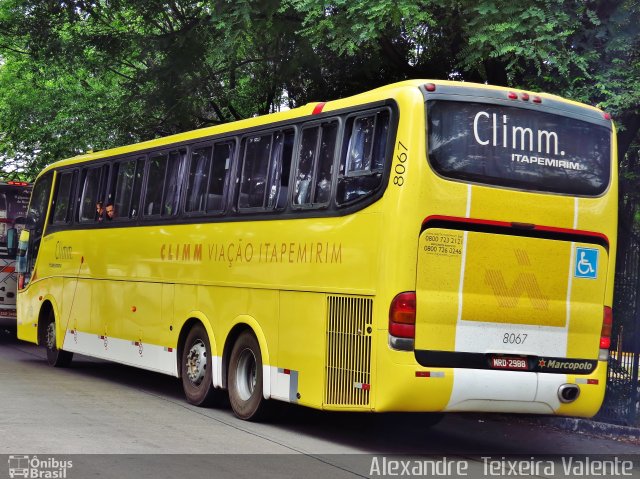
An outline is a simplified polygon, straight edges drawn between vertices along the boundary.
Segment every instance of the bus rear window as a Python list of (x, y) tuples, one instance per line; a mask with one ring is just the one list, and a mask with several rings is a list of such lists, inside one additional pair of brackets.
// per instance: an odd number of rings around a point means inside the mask
[(513, 188), (585, 196), (601, 195), (607, 189), (610, 179), (611, 131), (604, 126), (560, 115), (520, 108), (469, 102), (434, 100), (427, 102), (428, 156), (431, 165), (437, 173), (448, 178)]

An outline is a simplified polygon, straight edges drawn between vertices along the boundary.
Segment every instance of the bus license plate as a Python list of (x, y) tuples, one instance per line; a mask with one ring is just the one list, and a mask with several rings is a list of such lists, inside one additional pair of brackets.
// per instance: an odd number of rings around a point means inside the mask
[(520, 358), (500, 356), (492, 356), (491, 359), (491, 367), (494, 369), (522, 370), (529, 370), (527, 358)]

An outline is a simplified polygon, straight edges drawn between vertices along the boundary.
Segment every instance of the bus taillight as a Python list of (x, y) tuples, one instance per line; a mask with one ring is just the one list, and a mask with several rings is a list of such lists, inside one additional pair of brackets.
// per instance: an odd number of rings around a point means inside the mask
[(412, 350), (414, 345), (416, 316), (416, 292), (404, 292), (399, 294), (392, 300), (389, 311), (389, 326), (390, 344), (394, 349), (407, 350)]
[(608, 360), (608, 352), (610, 347), (611, 341), (611, 337), (613, 320), (613, 316), (611, 307), (605, 306), (603, 314), (603, 321), (601, 330), (600, 345), (600, 351), (599, 360)]

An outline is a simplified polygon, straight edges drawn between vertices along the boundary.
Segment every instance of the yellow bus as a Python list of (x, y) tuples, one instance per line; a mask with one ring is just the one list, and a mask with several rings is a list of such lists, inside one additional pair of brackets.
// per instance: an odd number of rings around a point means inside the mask
[(28, 232), (22, 233), (19, 251), (18, 338), (46, 346), (48, 361), (55, 366), (68, 365), (74, 352), (180, 377), (187, 400), (194, 405), (212, 405), (228, 394), (233, 412), (242, 419), (257, 419), (270, 399), (321, 409), (348, 411), (487, 411), (593, 416), (599, 409), (604, 393), (609, 342), (616, 239), (617, 186), (615, 130), (610, 117), (598, 109), (550, 95), (476, 84), (441, 81), (406, 81), (345, 98), (68, 159), (46, 167), (36, 180), (29, 209)]

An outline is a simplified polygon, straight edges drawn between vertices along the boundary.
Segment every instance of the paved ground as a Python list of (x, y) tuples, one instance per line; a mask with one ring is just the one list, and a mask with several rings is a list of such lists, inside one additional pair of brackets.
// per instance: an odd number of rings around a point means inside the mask
[[(475, 473), (485, 473), (485, 456), (497, 460), (506, 457), (540, 455), (610, 454), (622, 457), (640, 452), (639, 444), (572, 433), (541, 426), (520, 416), (449, 415), (437, 426), (430, 428), (425, 425), (426, 417), (419, 415), (391, 415), (335, 414), (282, 405), (271, 422), (259, 424), (244, 422), (235, 418), (229, 409), (202, 409), (186, 404), (177, 379), (114, 364), (76, 356), (70, 369), (53, 369), (46, 364), (43, 350), (17, 340), (6, 332), (0, 330), (0, 454), (59, 457), (71, 454), (76, 466), (66, 477), (194, 477), (204, 471), (217, 472), (209, 477), (302, 477), (314, 474), (324, 477), (368, 477), (374, 457), (393, 455), (414, 458), (429, 455), (454, 461), (467, 461)], [(0, 479), (6, 471), (0, 456)]]

